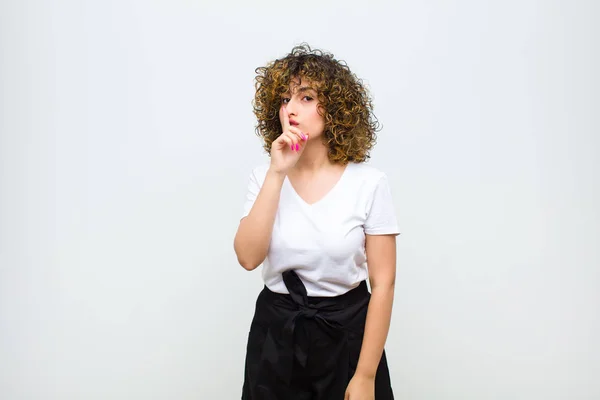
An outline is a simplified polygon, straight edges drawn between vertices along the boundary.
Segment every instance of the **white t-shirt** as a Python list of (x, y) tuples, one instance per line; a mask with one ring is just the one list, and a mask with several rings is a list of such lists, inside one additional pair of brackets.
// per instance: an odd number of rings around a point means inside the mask
[[(395, 212), (387, 177), (382, 171), (363, 163), (349, 163), (335, 186), (320, 200), (313, 204), (306, 203), (297, 193), (286, 176), (282, 187), (268, 254), (263, 264), (262, 274), (265, 285), (274, 292), (288, 294), (281, 274), (288, 269), (294, 269), (306, 287), (309, 296), (323, 296), (327, 297), (341, 295), (358, 286), (360, 282), (368, 278), (367, 263), (365, 248), (365, 235), (399, 234)], [(269, 164), (256, 167), (251, 173), (243, 217), (248, 215), (265, 179)]]

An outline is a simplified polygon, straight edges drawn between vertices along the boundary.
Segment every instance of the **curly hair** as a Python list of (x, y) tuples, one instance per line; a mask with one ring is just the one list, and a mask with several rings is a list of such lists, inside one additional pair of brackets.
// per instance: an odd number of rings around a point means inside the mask
[(281, 95), (289, 91), (290, 82), (297, 79), (307, 79), (318, 92), (318, 112), (324, 119), (325, 125), (323, 139), (329, 149), (328, 154), (330, 161), (342, 164), (350, 162), (363, 162), (370, 158), (370, 151), (376, 142), (376, 133), (381, 127), (373, 112), (372, 100), (362, 81), (353, 74), (345, 62), (336, 60), (333, 55), (317, 49), (312, 50), (308, 44), (304, 43), (294, 47), (288, 55), (281, 59), (277, 59), (264, 66), (256, 68), (255, 93), (253, 104), (253, 110), (258, 122), (256, 126), (256, 134), (263, 139), (263, 146), (266, 152), (270, 153), (272, 143), (281, 133), (281, 124), (279, 118), (279, 112), (281, 104)]

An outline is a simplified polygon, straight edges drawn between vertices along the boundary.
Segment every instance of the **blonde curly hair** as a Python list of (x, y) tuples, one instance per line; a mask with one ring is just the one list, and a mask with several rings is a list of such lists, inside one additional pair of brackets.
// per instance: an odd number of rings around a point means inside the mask
[(281, 95), (288, 92), (291, 81), (299, 79), (307, 80), (318, 92), (318, 112), (324, 118), (325, 126), (322, 138), (329, 148), (328, 157), (334, 163), (362, 162), (368, 160), (370, 151), (376, 142), (376, 132), (380, 129), (380, 125), (373, 112), (372, 100), (362, 81), (351, 72), (345, 62), (336, 60), (332, 54), (311, 48), (305, 43), (294, 47), (288, 55), (281, 59), (277, 59), (255, 70), (257, 74), (255, 81), (256, 94), (253, 103), (253, 110), (258, 122), (256, 126), (256, 134), (263, 139), (263, 146), (266, 152), (270, 153), (272, 143), (281, 133), (281, 124), (279, 118), (279, 112), (281, 105)]

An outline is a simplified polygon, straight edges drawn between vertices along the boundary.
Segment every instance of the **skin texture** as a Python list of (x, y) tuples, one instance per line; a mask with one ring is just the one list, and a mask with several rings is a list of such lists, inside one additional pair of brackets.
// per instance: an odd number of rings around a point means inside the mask
[[(234, 246), (239, 263), (247, 270), (251, 271), (258, 267), (267, 256), (282, 185), (286, 176), (300, 196), (308, 203), (318, 201), (333, 187), (342, 174), (348, 162), (363, 162), (369, 158), (369, 152), (374, 144), (377, 125), (373, 115), (371, 102), (363, 86), (344, 64), (305, 46), (296, 48), (285, 58), (258, 69), (257, 86), (254, 108), (258, 120), (257, 133), (264, 141), (264, 149), (269, 152), (271, 162), (263, 185), (248, 216), (241, 220), (234, 241)], [(375, 376), (389, 331), (395, 285), (396, 263), (396, 240), (394, 235), (366, 235), (365, 249), (368, 261), (371, 298), (368, 309), (365, 331), (357, 369), (346, 390), (345, 400), (373, 400)]]

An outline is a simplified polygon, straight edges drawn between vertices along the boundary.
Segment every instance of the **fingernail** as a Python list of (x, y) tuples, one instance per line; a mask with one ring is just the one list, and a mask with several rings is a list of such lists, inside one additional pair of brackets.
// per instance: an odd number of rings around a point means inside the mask
[(290, 146), (291, 150), (294, 150), (294, 145), (293, 144)]
[(304, 133), (301, 133), (301, 136), (303, 140), (306, 140), (306, 135), (305, 137)]
[(300, 146), (298, 145), (300, 144), (296, 144), (296, 151), (299, 151)]

